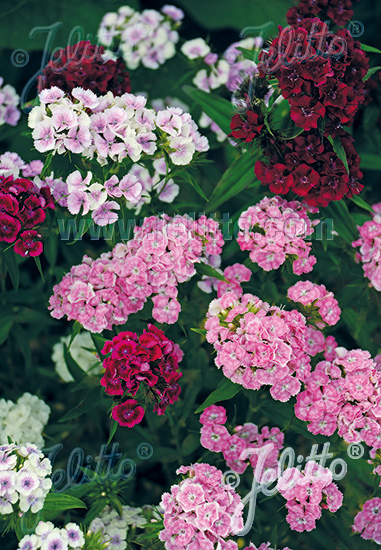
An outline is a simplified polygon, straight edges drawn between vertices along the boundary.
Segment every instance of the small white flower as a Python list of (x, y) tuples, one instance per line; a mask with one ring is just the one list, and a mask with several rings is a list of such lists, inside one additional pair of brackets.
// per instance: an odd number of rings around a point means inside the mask
[(197, 38), (192, 40), (185, 42), (181, 48), (182, 53), (189, 59), (193, 60), (200, 57), (205, 57), (211, 51), (210, 48), (202, 38)]

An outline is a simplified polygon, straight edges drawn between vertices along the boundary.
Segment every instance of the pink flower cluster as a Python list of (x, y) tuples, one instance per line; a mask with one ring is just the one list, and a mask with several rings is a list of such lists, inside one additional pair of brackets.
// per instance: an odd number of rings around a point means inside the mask
[(29, 115), (28, 124), (33, 130), (34, 147), (40, 152), (50, 152), (62, 154), (68, 151), (92, 159), (95, 155), (99, 164), (104, 165), (110, 161), (119, 162), (128, 157), (134, 162), (139, 161), (143, 155), (151, 156), (157, 151), (158, 147), (167, 152), (173, 164), (182, 165), (190, 163), (196, 151), (206, 151), (209, 147), (208, 140), (198, 132), (197, 126), (190, 114), (184, 112), (179, 108), (169, 108), (159, 112), (146, 108), (146, 97), (126, 93), (121, 96), (115, 96), (110, 92), (103, 96), (96, 96), (92, 91), (76, 87), (71, 92), (71, 96), (67, 96), (62, 90), (54, 86), (39, 93), (40, 105), (33, 108)]
[(363, 508), (354, 518), (354, 524), (351, 529), (356, 533), (360, 533), (362, 538), (366, 540), (373, 540), (376, 544), (381, 544), (381, 498), (376, 497), (369, 500), (364, 503)]
[(21, 116), (21, 112), (18, 108), (20, 98), (19, 97), (14, 87), (8, 84), (3, 86), (4, 80), (1, 76), (0, 79), (0, 125), (7, 124), (12, 126), (16, 126)]
[(214, 277), (203, 276), (202, 280), (197, 283), (200, 289), (207, 293), (211, 293), (213, 290), (217, 291), (217, 297), (220, 298), (225, 292), (232, 291), (239, 297), (243, 295), (243, 291), (241, 283), (250, 281), (252, 271), (242, 264), (236, 263), (225, 268), (223, 272), (219, 268), (215, 269), (222, 274), (228, 282), (222, 281)]
[(262, 301), (258, 297), (245, 293), (240, 299), (232, 292), (227, 292), (220, 298), (212, 301), (209, 307), (205, 327), (207, 331), (206, 340), (214, 346), (217, 353), (215, 363), (218, 368), (222, 367), (225, 376), (248, 389), (258, 389), (264, 385), (271, 385), (270, 393), (274, 399), (284, 402), (299, 392), (301, 385), (298, 379), (303, 377), (303, 373), (310, 369), (305, 336), (306, 321), (303, 315), (296, 310), (286, 311)]
[(160, 540), (164, 542), (166, 550), (216, 550), (238, 550), (237, 544), (231, 540), (225, 540), (236, 534), (243, 528), (242, 512), (243, 504), (239, 496), (232, 487), (224, 482), (222, 472), (209, 464), (198, 463), (191, 466), (181, 466), (176, 473), (188, 475), (177, 485), (172, 485), (170, 493), (163, 493), (160, 505), (164, 511), (164, 528), (159, 535)]
[(364, 442), (375, 449), (381, 448), (381, 388), (379, 383), (381, 376), (376, 364), (368, 352), (359, 349), (349, 351), (344, 348), (337, 347), (336, 352), (336, 358), (332, 361), (322, 361), (317, 364), (314, 371), (304, 380), (306, 390), (299, 393), (295, 407), (295, 414), (300, 419), (309, 422), (308, 429), (313, 434), (333, 435), (335, 431), (349, 443), (356, 442)]
[(286, 518), (292, 530), (300, 532), (307, 531), (311, 531), (316, 528), (316, 521), (322, 516), (322, 509), (328, 509), (332, 512), (336, 512), (341, 507), (343, 499), (343, 495), (336, 485), (332, 480), (332, 472), (328, 469), (311, 460), (307, 464), (304, 470), (300, 471), (296, 468), (287, 468), (279, 479), (277, 485), (278, 490), (287, 501), (286, 506), (288, 513)]
[(336, 299), (333, 296), (333, 292), (328, 292), (326, 288), (323, 284), (319, 285), (308, 281), (299, 281), (294, 285), (288, 289), (287, 296), (293, 301), (303, 304), (303, 313), (307, 320), (312, 320), (320, 328), (324, 328), (325, 324), (332, 326), (336, 324), (340, 318), (341, 310)]
[[(268, 543), (263, 543), (258, 547), (257, 547), (252, 543), (247, 547), (244, 548), (244, 550), (274, 550), (274, 549), (270, 547), (270, 542), (266, 542)], [(285, 550), (292, 550), (288, 547), (286, 547), (282, 549)]]
[(196, 272), (194, 264), (202, 262), (207, 264), (211, 255), (220, 255), (224, 241), (217, 222), (204, 216), (195, 221), (187, 216), (176, 216), (172, 218), (165, 214), (160, 217), (156, 216), (145, 218), (142, 226), (135, 228), (135, 237), (125, 244), (118, 243), (111, 252), (103, 254), (95, 261), (85, 255), (81, 264), (73, 267), (54, 288), (50, 301), (51, 316), (58, 319), (66, 315), (69, 320), (77, 320), (89, 331), (98, 332), (126, 322), (130, 314), (140, 311), (149, 297), (154, 305), (152, 315), (158, 322), (172, 324), (177, 321), (181, 307), (176, 298), (178, 293), (177, 285), (190, 279)]
[(270, 428), (265, 425), (260, 432), (254, 423), (247, 423), (235, 427), (232, 435), (225, 426), (227, 420), (226, 413), (226, 409), (221, 406), (212, 405), (204, 410), (200, 417), (200, 421), (202, 425), (201, 432), (201, 445), (207, 449), (214, 452), (222, 452), (228, 467), (241, 475), (246, 469), (249, 463), (240, 458), (243, 452), (245, 457), (250, 459), (251, 465), (254, 471), (258, 462), (259, 454), (245, 451), (251, 449), (259, 449), (270, 443), (274, 444), (272, 450), (267, 453), (262, 467), (262, 471), (268, 468), (276, 468), (279, 452), (283, 447), (284, 435), (279, 428)]
[(242, 250), (250, 250), (250, 259), (266, 271), (277, 269), (290, 257), (293, 261), (293, 272), (298, 275), (310, 272), (316, 262), (315, 256), (310, 255), (312, 243), (306, 242), (306, 238), (314, 232), (313, 226), (317, 224), (319, 220), (310, 220), (308, 214), (317, 212), (316, 208), (304, 206), (298, 201), (289, 202), (278, 196), (270, 198), (265, 197), (257, 205), (249, 207), (240, 217), (238, 223), (240, 230), (236, 240)]
[(370, 281), (370, 286), (374, 287), (377, 291), (381, 291), (381, 202), (373, 206), (374, 213), (372, 221), (366, 221), (363, 225), (358, 227), (360, 238), (352, 243), (352, 247), (360, 247), (359, 251), (356, 254), (356, 260), (362, 263), (364, 274)]

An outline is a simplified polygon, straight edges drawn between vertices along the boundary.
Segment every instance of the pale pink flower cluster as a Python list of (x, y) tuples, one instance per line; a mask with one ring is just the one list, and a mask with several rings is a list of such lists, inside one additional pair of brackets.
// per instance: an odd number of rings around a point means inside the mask
[[(227, 465), (231, 469), (240, 474), (244, 472), (248, 465), (247, 458), (249, 458), (251, 466), (255, 470), (259, 457), (259, 453), (252, 453), (249, 449), (260, 449), (270, 443), (274, 444), (272, 450), (266, 453), (266, 457), (262, 466), (262, 471), (268, 468), (277, 468), (279, 452), (283, 447), (284, 435), (279, 428), (270, 428), (266, 426), (259, 431), (258, 426), (252, 423), (247, 423), (235, 427), (232, 435), (225, 426), (227, 420), (225, 407), (213, 405), (204, 410), (200, 417), (200, 421), (202, 425), (201, 432), (201, 445), (207, 449), (214, 452), (222, 452)], [(245, 460), (241, 459), (241, 455), (245, 456)]]
[[(98, 544), (94, 545), (85, 541), (84, 533), (79, 525), (72, 522), (68, 523), (62, 528), (56, 527), (51, 521), (40, 521), (37, 526), (33, 534), (25, 535), (20, 541), (17, 550), (84, 550), (90, 546), (99, 550), (105, 547), (102, 540)], [(112, 550), (110, 545), (109, 550)]]
[(146, 97), (126, 93), (121, 96), (115, 96), (110, 92), (103, 96), (97, 96), (90, 90), (84, 90), (78, 87), (73, 89), (70, 97), (57, 87), (41, 90), (39, 97), (40, 105), (33, 108), (29, 115), (28, 124), (33, 130), (34, 147), (40, 152), (50, 152), (63, 154), (69, 151), (89, 159), (96, 157), (99, 164), (104, 165), (110, 161), (121, 162), (128, 157), (135, 163), (145, 156), (151, 157), (159, 148), (167, 153), (174, 165), (185, 165), (190, 163), (196, 151), (206, 151), (209, 147), (208, 140), (198, 132), (197, 126), (190, 115), (177, 108), (168, 108), (159, 112), (146, 108)]
[[(139, 12), (128, 6), (121, 6), (117, 12), (107, 12), (101, 22), (98, 32), (99, 42), (107, 47), (113, 47), (114, 40), (117, 43), (127, 67), (132, 70), (138, 68), (140, 64), (149, 69), (157, 69), (176, 54), (175, 46), (179, 38), (176, 30), (184, 16), (183, 10), (171, 5), (166, 5), (159, 11), (148, 9)], [(114, 56), (112, 50), (106, 50), (106, 55)]]
[(373, 205), (374, 214), (373, 215), (373, 220), (365, 222), (362, 226), (358, 226), (360, 238), (352, 243), (352, 247), (360, 247), (359, 251), (356, 254), (356, 260), (362, 263), (364, 274), (370, 281), (370, 286), (374, 287), (377, 291), (381, 291), (381, 203)]
[(300, 380), (310, 368), (310, 359), (308, 355), (305, 336), (306, 328), (306, 321), (303, 315), (296, 310), (286, 311), (262, 301), (257, 297), (246, 293), (240, 298), (232, 292), (227, 292), (221, 298), (213, 300), (210, 304), (205, 325), (207, 341), (213, 345), (217, 353), (215, 363), (218, 368), (222, 367), (225, 376), (248, 389), (258, 389), (265, 385), (271, 385), (270, 393), (275, 400), (285, 402), (298, 393), (301, 387)]
[(201, 262), (208, 263), (211, 256), (220, 254), (224, 243), (222, 234), (216, 221), (202, 215), (197, 221), (187, 216), (176, 216), (172, 218), (165, 214), (160, 217), (156, 216), (145, 218), (142, 226), (135, 228), (135, 237), (125, 244), (118, 243), (111, 252), (103, 254), (95, 261), (85, 255), (81, 264), (73, 267), (54, 288), (50, 301), (51, 316), (58, 319), (67, 316), (68, 320), (77, 320), (86, 329), (92, 332), (100, 332), (105, 329), (111, 329), (113, 325), (124, 324), (131, 314), (141, 310), (149, 297), (153, 304), (152, 316), (159, 322), (172, 324), (177, 321), (181, 306), (177, 299), (178, 290), (177, 285), (190, 279), (196, 272), (194, 265)]
[(227, 279), (228, 282), (222, 281), (214, 277), (207, 276), (203, 276), (202, 280), (197, 283), (200, 289), (207, 293), (211, 293), (213, 290), (217, 291), (217, 297), (220, 298), (225, 292), (232, 291), (239, 297), (243, 294), (241, 283), (250, 281), (252, 271), (242, 264), (236, 263), (230, 266), (229, 266), (222, 271), (219, 267), (215, 266), (216, 270)]
[(303, 304), (303, 313), (308, 320), (312, 319), (319, 328), (323, 328), (327, 325), (334, 326), (340, 319), (341, 310), (336, 299), (334, 297), (332, 292), (329, 292), (323, 284), (319, 285), (308, 281), (299, 281), (294, 285), (288, 289), (287, 296), (293, 301)]
[(336, 512), (342, 505), (343, 499), (343, 495), (336, 485), (332, 480), (332, 472), (327, 468), (322, 467), (316, 462), (311, 460), (307, 462), (305, 469), (302, 471), (296, 468), (287, 468), (279, 479), (277, 484), (277, 488), (282, 495), (287, 501), (286, 506), (288, 513), (286, 518), (292, 530), (300, 532), (307, 531), (311, 531), (316, 528), (316, 521), (322, 516), (322, 509), (327, 509), (332, 512)]
[(364, 503), (363, 508), (355, 517), (352, 529), (355, 533), (360, 533), (362, 538), (366, 540), (372, 540), (376, 543), (381, 545), (381, 498), (376, 497), (369, 500)]
[(163, 493), (160, 505), (164, 511), (164, 529), (160, 532), (159, 537), (164, 543), (167, 550), (227, 550), (238, 550), (237, 544), (231, 540), (226, 540), (231, 536), (236, 535), (243, 527), (242, 513), (243, 509), (243, 503), (234, 488), (224, 482), (222, 472), (209, 464), (197, 463), (191, 466), (181, 466), (176, 473), (188, 476), (177, 485), (172, 485), (170, 493)]
[(52, 486), (52, 480), (48, 477), (51, 473), (51, 463), (35, 445), (28, 443), (24, 445), (19, 445), (13, 443), (0, 446), (0, 519), (4, 516), (15, 512), (21, 516), (28, 511), (34, 514), (42, 510), (45, 499)]
[(14, 87), (8, 84), (4, 85), (4, 79), (0, 76), (0, 125), (7, 124), (12, 126), (16, 126), (21, 116), (21, 112), (18, 107), (20, 99)]
[(266, 271), (277, 269), (290, 257), (293, 261), (293, 272), (298, 275), (310, 272), (316, 262), (316, 256), (310, 255), (312, 243), (305, 240), (314, 232), (313, 226), (317, 224), (320, 220), (310, 220), (308, 214), (317, 212), (316, 208), (302, 205), (299, 201), (288, 201), (278, 196), (271, 198), (265, 197), (256, 205), (250, 207), (241, 214), (238, 223), (240, 230), (236, 239), (241, 249), (250, 251), (250, 259)]
[(368, 352), (359, 349), (349, 351), (344, 348), (336, 347), (336, 358), (332, 361), (322, 361), (317, 364), (313, 372), (304, 380), (305, 390), (298, 394), (295, 409), (295, 415), (300, 419), (309, 422), (308, 429), (311, 433), (329, 436), (333, 435), (335, 431), (349, 443), (356, 442), (364, 442), (375, 450), (381, 448), (381, 389), (380, 384), (381, 374)]

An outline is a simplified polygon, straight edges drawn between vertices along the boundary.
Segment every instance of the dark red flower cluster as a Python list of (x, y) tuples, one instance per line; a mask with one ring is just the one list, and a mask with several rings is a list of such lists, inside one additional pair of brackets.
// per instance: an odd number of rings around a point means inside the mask
[(74, 87), (79, 87), (92, 90), (96, 95), (101, 95), (111, 91), (116, 97), (131, 91), (129, 74), (123, 61), (119, 58), (117, 61), (109, 60), (104, 61), (104, 46), (93, 45), (88, 41), (82, 41), (75, 44), (59, 50), (54, 53), (53, 58), (43, 70), (41, 75), (38, 78), (38, 91), (55, 86), (56, 86), (69, 94)]
[(297, 6), (290, 8), (286, 15), (288, 24), (291, 25), (297, 25), (304, 19), (314, 17), (320, 14), (320, 18), (324, 20), (328, 17), (339, 26), (345, 26), (350, 20), (354, 13), (352, 9), (353, 3), (351, 0), (301, 0)]
[(242, 140), (246, 143), (253, 141), (259, 134), (263, 126), (263, 118), (255, 112), (251, 110), (247, 110), (244, 114), (238, 114), (234, 115), (231, 121), (230, 126), (232, 131), (228, 136), (240, 140)]
[(29, 256), (39, 256), (42, 252), (43, 246), (40, 240), (41, 236), (35, 228), (45, 220), (46, 216), (45, 210), (48, 208), (54, 209), (55, 205), (48, 187), (37, 189), (34, 185), (32, 181), (23, 178), (15, 179), (11, 176), (8, 177), (0, 176), (0, 241), (7, 243), (15, 243), (14, 247), (14, 251), (18, 254), (24, 257)]
[(361, 44), (353, 39), (347, 29), (341, 29), (333, 33), (329, 31), (328, 26), (317, 18), (303, 19), (298, 27), (279, 28), (279, 35), (272, 41), (269, 51), (262, 51), (259, 56), (259, 71), (261, 76), (270, 76), (277, 79), (283, 96), (289, 101), (291, 109), (290, 114), (296, 125), (306, 130), (317, 128), (320, 120), (326, 124), (321, 126), (326, 134), (337, 135), (343, 125), (350, 125), (360, 104), (364, 101), (364, 87), (363, 78), (368, 72), (368, 60), (361, 48)]
[[(110, 354), (104, 360), (103, 365), (106, 370), (101, 380), (101, 384), (108, 395), (122, 398), (127, 397), (135, 397), (139, 389), (154, 403), (153, 411), (159, 415), (163, 415), (168, 405), (177, 401), (181, 391), (181, 387), (178, 382), (182, 375), (178, 370), (183, 354), (179, 346), (165, 336), (164, 332), (152, 324), (148, 324), (148, 328), (139, 336), (135, 333), (127, 331), (122, 332), (106, 343), (101, 353), (105, 355)], [(137, 400), (130, 398), (114, 406), (112, 412), (112, 417), (122, 426), (132, 427), (143, 420), (144, 410)]]
[(276, 146), (269, 155), (270, 165), (258, 160), (255, 165), (255, 171), (257, 178), (273, 192), (277, 194), (285, 194), (290, 191), (301, 197), (309, 204), (315, 206), (326, 206), (332, 201), (341, 200), (344, 196), (351, 197), (361, 192), (363, 186), (359, 181), (362, 177), (362, 173), (359, 168), (360, 158), (353, 145), (353, 138), (343, 130), (340, 137), (347, 159), (349, 174), (341, 159), (337, 155), (327, 138), (322, 138), (315, 129), (290, 140), (277, 141)]

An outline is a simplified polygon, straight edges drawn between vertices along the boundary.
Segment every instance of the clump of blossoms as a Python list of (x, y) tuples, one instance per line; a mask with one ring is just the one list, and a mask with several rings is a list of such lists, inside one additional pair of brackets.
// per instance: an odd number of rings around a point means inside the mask
[(301, 385), (300, 380), (310, 371), (310, 360), (307, 354), (306, 331), (306, 321), (303, 315), (295, 310), (287, 311), (271, 305), (250, 294), (244, 294), (240, 299), (232, 292), (227, 292), (221, 298), (213, 300), (210, 304), (205, 325), (207, 341), (213, 345), (217, 355), (214, 361), (217, 367), (222, 369), (225, 376), (235, 383), (243, 385), (247, 389), (258, 389), (265, 385), (271, 385), (270, 394), (276, 400), (285, 402), (300, 391)]
[(327, 325), (334, 326), (340, 319), (341, 310), (336, 299), (334, 297), (332, 292), (328, 292), (326, 288), (323, 284), (319, 285), (308, 281), (299, 281), (288, 289), (287, 295), (293, 302), (297, 302), (303, 304), (303, 313), (306, 318), (315, 322), (316, 326), (323, 328)]
[[(75, 336), (71, 343), (69, 351), (71, 356), (78, 365), (85, 373), (97, 375), (102, 372), (102, 365), (96, 352), (94, 346), (90, 333), (83, 331)], [(55, 369), (61, 380), (65, 382), (73, 382), (74, 380), (68, 369), (65, 359), (64, 348), (65, 344), (68, 348), (72, 337), (69, 335), (61, 338), (53, 347), (51, 359), (55, 366)]]
[(143, 514), (143, 509), (126, 506), (121, 506), (122, 514), (120, 515), (112, 508), (108, 506), (90, 523), (89, 530), (92, 532), (101, 532), (103, 540), (108, 544), (107, 550), (124, 550), (127, 546), (127, 535), (130, 529), (141, 528), (147, 523), (147, 519)]
[(85, 90), (79, 87), (73, 88), (70, 97), (57, 87), (43, 90), (39, 95), (40, 105), (33, 108), (29, 115), (28, 124), (33, 130), (34, 147), (40, 152), (47, 152), (51, 151), (55, 154), (63, 154), (69, 151), (83, 156), (91, 160), (95, 157), (99, 164), (106, 165), (109, 161), (120, 162), (128, 158), (135, 162), (139, 161), (144, 155), (151, 156), (159, 149), (168, 154), (174, 165), (185, 165), (190, 163), (196, 151), (206, 151), (209, 147), (207, 139), (198, 132), (197, 126), (190, 115), (177, 108), (168, 108), (159, 112), (146, 108), (146, 97), (126, 93), (119, 97), (110, 92), (103, 96), (98, 97), (90, 90)]
[(349, 351), (344, 348), (337, 347), (335, 351), (336, 356), (333, 361), (322, 361), (317, 364), (314, 370), (304, 381), (305, 390), (298, 394), (295, 409), (295, 414), (299, 419), (310, 422), (307, 427), (311, 433), (332, 436), (337, 429), (339, 434), (347, 443), (357, 442), (364, 442), (375, 450), (381, 448), (381, 402), (380, 373), (369, 352), (358, 349)]
[(224, 242), (218, 222), (202, 215), (197, 221), (187, 216), (176, 216), (172, 218), (165, 214), (160, 217), (156, 216), (145, 218), (142, 226), (134, 228), (134, 237), (125, 244), (118, 243), (111, 252), (103, 253), (96, 261), (84, 255), (82, 263), (73, 267), (54, 288), (49, 308), (53, 317), (59, 319), (66, 315), (69, 321), (75, 319), (91, 332), (100, 332), (105, 329), (111, 329), (113, 325), (124, 324), (128, 319), (129, 315), (142, 309), (149, 297), (154, 305), (152, 315), (158, 322), (172, 324), (177, 321), (181, 306), (177, 299), (177, 284), (189, 280), (196, 272), (195, 263), (210, 263), (210, 259), (221, 253)]
[(360, 238), (352, 243), (352, 247), (360, 247), (358, 252), (356, 252), (356, 260), (362, 263), (364, 274), (370, 281), (370, 286), (374, 287), (377, 291), (381, 291), (381, 202), (373, 206), (374, 213), (372, 215), (373, 219), (370, 221), (366, 221), (363, 225), (358, 227)]
[(301, 197), (303, 201), (313, 206), (326, 206), (332, 201), (340, 200), (344, 197), (351, 197), (360, 193), (364, 186), (360, 182), (363, 176), (359, 168), (361, 160), (353, 145), (353, 139), (345, 130), (340, 133), (341, 142), (345, 152), (349, 171), (335, 152), (331, 143), (326, 137), (322, 137), (315, 129), (291, 139), (284, 140), (280, 138), (263, 144), (268, 161), (257, 161), (255, 165), (255, 174), (262, 184), (269, 186), (270, 191), (277, 194), (286, 194), (290, 191)]
[(55, 209), (55, 205), (48, 187), (37, 188), (30, 179), (0, 176), (0, 242), (2, 242), (13, 245), (13, 250), (19, 255), (24, 257), (29, 256), (39, 256), (43, 250), (43, 246), (39, 232), (37, 227), (45, 221), (47, 208)]
[[(248, 465), (247, 458), (249, 458), (251, 466), (255, 470), (259, 457), (259, 453), (250, 451), (262, 448), (270, 443), (272, 444), (272, 449), (267, 452), (264, 460), (261, 465), (262, 473), (268, 468), (277, 468), (279, 452), (283, 447), (284, 435), (279, 428), (270, 428), (266, 426), (259, 431), (258, 426), (252, 423), (247, 423), (235, 427), (232, 435), (225, 426), (227, 421), (226, 410), (223, 406), (212, 405), (204, 410), (200, 417), (200, 421), (202, 425), (201, 432), (201, 445), (207, 449), (214, 452), (222, 452), (227, 465), (231, 469), (240, 474), (244, 472)], [(245, 459), (241, 459), (241, 454)]]
[(154, 404), (153, 411), (159, 415), (163, 415), (168, 405), (172, 404), (177, 401), (181, 391), (181, 387), (178, 383), (183, 374), (179, 371), (179, 362), (183, 358), (183, 353), (177, 344), (167, 338), (162, 330), (158, 329), (155, 325), (149, 324), (140, 337), (135, 333), (127, 331), (121, 332), (110, 341), (106, 342), (101, 354), (107, 355), (103, 362), (105, 372), (101, 380), (101, 384), (107, 394), (112, 396), (119, 402), (112, 408), (112, 416), (119, 425), (131, 428), (142, 421), (144, 414), (144, 409), (134, 398), (140, 389), (146, 401), (150, 401)]
[(20, 445), (33, 444), (40, 448), (44, 447), (44, 441), (42, 433), (49, 419), (51, 409), (43, 400), (32, 394), (25, 392), (15, 403), (10, 400), (0, 399), (0, 444), (7, 444), (9, 437)]
[(103, 46), (93, 45), (88, 41), (81, 41), (77, 43), (55, 51), (51, 59), (38, 78), (38, 91), (55, 86), (69, 94), (76, 87), (92, 90), (95, 94), (101, 95), (111, 91), (116, 97), (131, 91), (130, 79), (124, 63), (121, 59), (114, 60), (109, 58), (105, 52)]
[(139, 12), (128, 6), (121, 6), (117, 12), (107, 12), (101, 22), (98, 32), (98, 40), (109, 49), (105, 52), (113, 55), (111, 47), (117, 46), (128, 68), (132, 70), (137, 69), (140, 64), (149, 69), (157, 69), (176, 54), (175, 46), (179, 38), (177, 30), (184, 16), (183, 10), (171, 5), (166, 5), (161, 8), (160, 12), (152, 9), (147, 9)]
[(355, 533), (359, 533), (364, 540), (373, 540), (376, 544), (381, 544), (381, 498), (376, 497), (366, 501), (363, 506), (363, 508), (355, 517), (352, 529)]
[(298, 25), (303, 19), (314, 17), (319, 14), (324, 21), (328, 17), (339, 26), (343, 26), (350, 21), (353, 15), (353, 4), (352, 0), (300, 0), (297, 6), (290, 8), (287, 13), (287, 21), (289, 25)]
[(42, 510), (45, 499), (52, 485), (51, 479), (47, 477), (51, 472), (51, 463), (36, 446), (31, 444), (21, 445), (12, 444), (0, 445), (0, 516), (7, 516), (14, 513), (18, 515), (29, 511), (34, 514)]
[[(271, 546), (270, 542), (266, 542), (268, 543), (262, 543), (259, 547), (255, 546), (253, 543), (249, 543), (251, 544), (243, 549), (246, 550), (274, 550)], [(292, 550), (288, 547), (286, 547), (282, 549), (285, 550)]]
[(261, 75), (277, 79), (282, 94), (290, 103), (290, 116), (297, 126), (307, 130), (317, 128), (319, 123), (324, 121), (325, 125), (324, 129), (325, 135), (334, 134), (345, 125), (351, 125), (355, 115), (364, 98), (364, 84), (363, 80), (369, 69), (368, 61), (359, 41), (354, 41), (348, 29), (341, 29), (335, 32), (330, 32), (328, 26), (317, 18), (311, 18), (296, 22), (294, 26), (279, 29), (279, 34), (272, 42), (268, 51), (262, 51), (259, 55), (259, 71)]
[(225, 268), (222, 272), (217, 265), (212, 266), (218, 269), (215, 270), (222, 274), (227, 281), (222, 281), (214, 277), (208, 276), (203, 276), (202, 280), (197, 283), (198, 287), (206, 293), (210, 293), (214, 290), (217, 291), (217, 297), (219, 298), (227, 291), (233, 291), (236, 295), (238, 297), (242, 296), (243, 291), (241, 283), (250, 281), (252, 273), (251, 270), (242, 264), (237, 263)]
[(234, 488), (224, 482), (222, 472), (216, 468), (208, 464), (199, 463), (192, 466), (181, 466), (176, 473), (187, 475), (179, 484), (171, 487), (170, 493), (163, 493), (160, 505), (164, 512), (164, 529), (160, 532), (159, 537), (167, 550), (194, 549), (217, 550), (238, 550), (237, 544), (227, 538), (237, 534), (243, 527), (242, 513), (243, 509), (243, 503)]
[(299, 275), (310, 272), (316, 262), (316, 256), (310, 255), (312, 243), (305, 240), (314, 232), (313, 226), (318, 224), (320, 220), (310, 220), (309, 213), (315, 213), (317, 209), (306, 207), (297, 201), (288, 202), (280, 197), (265, 197), (256, 205), (250, 207), (242, 213), (238, 221), (239, 231), (237, 241), (242, 250), (250, 250), (250, 258), (252, 262), (257, 264), (266, 271), (277, 269), (289, 258), (293, 260), (292, 266), (294, 273)]
[(72, 522), (67, 524), (62, 528), (57, 527), (51, 522), (40, 521), (37, 526), (34, 533), (29, 535), (25, 535), (20, 541), (17, 550), (106, 550), (111, 547), (105, 542), (101, 533), (89, 531), (86, 533), (83, 532), (80, 526)]
[(14, 87), (8, 84), (4, 85), (4, 79), (0, 76), (0, 125), (7, 124), (12, 126), (16, 126), (21, 116), (21, 112), (18, 107), (20, 99)]
[(292, 530), (300, 532), (306, 531), (309, 532), (316, 528), (316, 521), (322, 516), (322, 509), (327, 509), (334, 513), (341, 507), (343, 499), (343, 495), (336, 485), (332, 480), (332, 472), (327, 468), (322, 467), (316, 462), (311, 460), (307, 462), (306, 468), (302, 471), (296, 468), (287, 468), (277, 482), (277, 488), (282, 495), (287, 501), (286, 506), (288, 513), (286, 519)]

